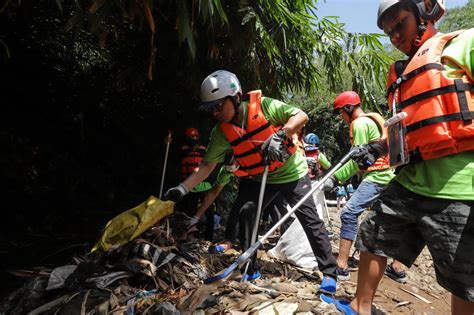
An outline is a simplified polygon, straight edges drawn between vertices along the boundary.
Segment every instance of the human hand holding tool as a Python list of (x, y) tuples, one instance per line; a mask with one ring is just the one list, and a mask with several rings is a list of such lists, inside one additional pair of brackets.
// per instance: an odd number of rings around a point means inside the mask
[(197, 232), (196, 226), (200, 220), (200, 218), (196, 216), (192, 216), (194, 217), (189, 218), (186, 224), (186, 229), (187, 233), (193, 232), (195, 229)]
[(280, 129), (274, 134), (269, 137), (263, 144), (261, 148), (264, 153), (270, 162), (275, 161), (279, 161), (284, 163), (290, 158), (291, 154), (287, 148), (294, 145), (291, 140), (287, 136), (284, 130)]
[(321, 187), (321, 190), (324, 191), (331, 191), (338, 183), (338, 181), (334, 175), (331, 175), (323, 184)]
[(381, 139), (381, 140), (370, 144), (366, 144), (355, 146), (356, 152), (354, 155), (353, 159), (358, 165), (361, 170), (364, 170), (371, 166), (379, 157), (384, 155), (388, 153), (388, 146), (387, 139)]

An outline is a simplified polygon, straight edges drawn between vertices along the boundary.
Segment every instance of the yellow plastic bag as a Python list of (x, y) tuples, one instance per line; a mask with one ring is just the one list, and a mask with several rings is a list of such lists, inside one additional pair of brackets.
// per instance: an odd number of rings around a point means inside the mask
[(117, 248), (136, 238), (160, 220), (165, 217), (173, 213), (174, 207), (174, 202), (170, 201), (163, 201), (151, 195), (146, 201), (137, 206), (122, 213), (111, 220), (106, 225), (98, 242), (90, 252), (93, 252), (99, 249), (106, 251)]

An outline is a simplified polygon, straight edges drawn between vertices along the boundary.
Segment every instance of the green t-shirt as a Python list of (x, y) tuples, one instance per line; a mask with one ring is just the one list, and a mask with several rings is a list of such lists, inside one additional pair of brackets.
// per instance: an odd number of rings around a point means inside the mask
[(206, 191), (211, 189), (212, 187), (211, 183), (207, 182), (208, 181), (203, 181), (194, 187), (191, 191), (192, 192), (197, 193)]
[[(370, 142), (378, 140), (381, 136), (378, 126), (370, 117), (358, 117), (353, 123), (352, 131), (353, 135), (353, 145), (359, 145), (366, 144)], [(364, 172), (362, 176), (363, 180), (365, 180), (383, 185), (387, 185), (394, 177), (394, 168), (389, 168), (384, 170), (377, 170)], [(349, 179), (359, 171), (358, 165), (355, 161), (351, 160), (345, 164), (334, 174), (339, 182), (343, 183)]]
[[(405, 166), (395, 179), (402, 185), (411, 191), (420, 195), (444, 199), (459, 200), (474, 200), (474, 151), (470, 151), (425, 161)], [(446, 75), (449, 77), (460, 77), (465, 74), (474, 81), (474, 29), (469, 29), (452, 40), (446, 46), (442, 53), (442, 58), (445, 63)]]
[(321, 152), (318, 155), (318, 160), (321, 167), (322, 168), (325, 170), (329, 169), (331, 167), (331, 163), (330, 162), (325, 155)]
[[(283, 166), (273, 171), (268, 174), (267, 182), (271, 184), (281, 184), (295, 181), (305, 176), (308, 172), (308, 168), (305, 159), (298, 149)], [(285, 124), (290, 118), (298, 113), (300, 109), (270, 98), (262, 97), (262, 111), (269, 122), (274, 126), (280, 126)], [(204, 157), (204, 161), (218, 163), (223, 162), (226, 152), (231, 149), (230, 145), (218, 124), (213, 129), (210, 136), (208, 148)], [(247, 102), (242, 103), (244, 111), (242, 128), (245, 128), (245, 124), (247, 120)], [(262, 176), (256, 176), (251, 179), (259, 181)]]
[(224, 164), (219, 170), (216, 180), (214, 183), (214, 185), (224, 186), (228, 184), (234, 175), (233, 173), (226, 170)]

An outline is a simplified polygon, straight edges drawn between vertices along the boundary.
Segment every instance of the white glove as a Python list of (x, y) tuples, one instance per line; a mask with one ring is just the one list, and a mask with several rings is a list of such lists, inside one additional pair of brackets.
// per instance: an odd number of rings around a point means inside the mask
[(189, 219), (186, 225), (187, 232), (188, 231), (189, 231), (195, 227), (198, 223), (200, 220), (200, 218), (195, 216), (193, 216), (193, 217)]

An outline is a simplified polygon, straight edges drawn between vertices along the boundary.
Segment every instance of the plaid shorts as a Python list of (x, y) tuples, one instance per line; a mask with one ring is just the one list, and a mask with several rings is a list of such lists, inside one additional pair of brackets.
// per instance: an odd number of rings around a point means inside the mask
[(456, 296), (469, 301), (474, 301), (474, 201), (464, 201), (433, 198), (418, 195), (408, 190), (394, 180), (374, 204), (371, 211), (360, 225), (357, 247), (362, 251), (367, 251), (380, 256), (395, 258), (410, 268), (426, 244), (433, 258), (437, 280), (439, 284)]

